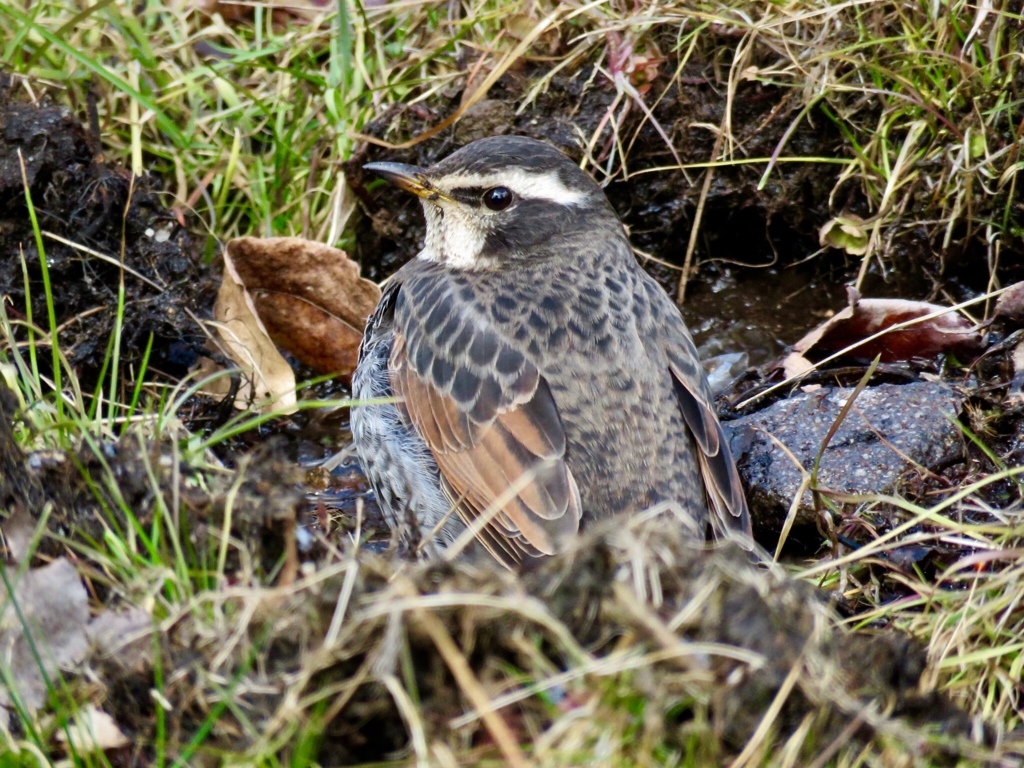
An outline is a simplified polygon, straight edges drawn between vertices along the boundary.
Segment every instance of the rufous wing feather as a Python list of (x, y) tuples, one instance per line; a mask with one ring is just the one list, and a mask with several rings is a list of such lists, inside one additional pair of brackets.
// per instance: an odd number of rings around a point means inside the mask
[[(498, 560), (510, 566), (529, 556), (556, 553), (578, 530), (582, 507), (578, 490), (565, 461), (565, 437), (550, 390), (534, 368), (518, 380), (536, 381), (532, 393), (518, 390), (515, 399), (502, 398), (491, 380), (483, 381), (474, 400), (460, 403), (432, 379), (417, 372), (408, 357), (407, 345), (400, 331), (396, 331), (389, 366), (391, 385), (402, 411), (428, 446), (440, 472), (446, 490), (460, 516), (470, 526), (482, 516), (487, 517), (478, 534), (482, 543)], [(431, 350), (436, 357), (444, 352)]]

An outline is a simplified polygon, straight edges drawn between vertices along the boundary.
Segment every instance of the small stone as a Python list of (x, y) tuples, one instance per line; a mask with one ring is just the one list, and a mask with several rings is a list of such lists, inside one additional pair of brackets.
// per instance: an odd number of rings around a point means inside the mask
[[(892, 493), (902, 475), (917, 465), (932, 468), (963, 454), (963, 437), (954, 420), (961, 408), (963, 398), (947, 386), (929, 381), (903, 385), (885, 384), (863, 390), (823, 453), (818, 474), (819, 487), (847, 494)], [(730, 444), (744, 478), (753, 521), (760, 527), (779, 531), (803, 478), (793, 459), (810, 473), (826, 436), (853, 391), (848, 388), (824, 388), (812, 393), (799, 393), (759, 411), (722, 425), (731, 433)], [(813, 525), (815, 517), (811, 493), (807, 490), (801, 500), (796, 519), (797, 525)]]

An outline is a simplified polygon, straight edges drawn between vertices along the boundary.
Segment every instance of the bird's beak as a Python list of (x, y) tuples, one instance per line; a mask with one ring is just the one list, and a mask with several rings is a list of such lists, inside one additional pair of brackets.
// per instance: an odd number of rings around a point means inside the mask
[(373, 162), (363, 166), (364, 170), (378, 174), (390, 183), (421, 198), (433, 202), (454, 202), (451, 198), (437, 190), (428, 179), (422, 169), (418, 167), (399, 163), (387, 162)]

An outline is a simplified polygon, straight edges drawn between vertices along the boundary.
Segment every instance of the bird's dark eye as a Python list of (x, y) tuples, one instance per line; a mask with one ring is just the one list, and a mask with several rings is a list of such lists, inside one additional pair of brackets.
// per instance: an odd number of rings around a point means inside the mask
[(493, 211), (500, 211), (509, 207), (513, 199), (513, 193), (507, 188), (502, 186), (498, 186), (485, 191), (482, 197), (483, 202), (486, 207)]

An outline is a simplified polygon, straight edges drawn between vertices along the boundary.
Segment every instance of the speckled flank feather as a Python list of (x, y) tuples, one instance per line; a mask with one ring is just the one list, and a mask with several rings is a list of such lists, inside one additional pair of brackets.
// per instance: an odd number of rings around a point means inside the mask
[[(379, 506), (388, 524), (401, 533), (408, 549), (436, 543), (443, 547), (456, 539), (463, 529), (441, 487), (440, 475), (425, 443), (393, 401), (353, 407), (351, 422), (354, 443), (363, 468), (376, 494)], [(392, 283), (385, 291), (375, 313), (369, 320), (360, 349), (359, 363), (352, 380), (353, 397), (363, 403), (394, 400), (387, 368), (394, 338), (391, 317), (398, 284)], [(430, 541), (429, 534), (440, 526), (437, 543)]]
[[(508, 566), (529, 557), (557, 552), (590, 520), (640, 511), (659, 502), (675, 502), (699, 523), (707, 523), (710, 502), (713, 528), (750, 530), (746, 503), (693, 344), (676, 307), (658, 285), (638, 267), (617, 217), (594, 182), (554, 150), (529, 140), (504, 138), (478, 142), (426, 172), (470, 223), (477, 215), (487, 244), (471, 268), (436, 258), (414, 260), (397, 272), (368, 327), (354, 384), (356, 398), (397, 396), (401, 403), (353, 408), (353, 429), (357, 450), (389, 522), (423, 536), (455, 509), (437, 540), (443, 546), (484, 515), (489, 521), (479, 533), (482, 544)], [(518, 162), (517, 174), (550, 174), (565, 200), (590, 199), (582, 206), (525, 198), (503, 215), (474, 214), (450, 179), (500, 179), (503, 166)], [(436, 216), (451, 215), (443, 205)]]

